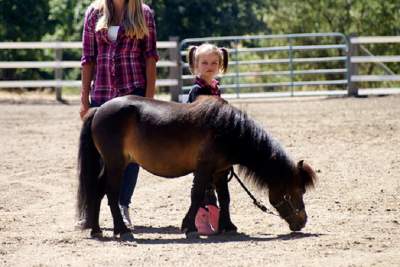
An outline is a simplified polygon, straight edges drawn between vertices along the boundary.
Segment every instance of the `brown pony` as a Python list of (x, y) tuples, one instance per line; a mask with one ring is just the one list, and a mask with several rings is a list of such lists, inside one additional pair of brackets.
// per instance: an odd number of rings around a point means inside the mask
[(92, 109), (86, 117), (81, 130), (79, 150), (79, 167), (78, 212), (80, 218), (86, 219), (86, 227), (91, 229), (91, 236), (100, 236), (99, 213), (101, 200), (106, 193), (114, 222), (114, 234), (126, 239), (133, 239), (132, 234), (123, 222), (118, 206), (118, 198), (124, 169), (131, 162), (135, 162), (148, 171), (156, 175), (170, 178), (182, 176), (194, 172), (194, 177), (191, 192), (191, 205), (183, 220), (181, 229), (189, 237), (198, 236), (195, 224), (195, 215), (204, 197), (206, 189), (211, 183), (216, 190), (221, 210), (219, 225), (219, 232), (237, 231), (236, 227), (231, 220), (229, 210), (230, 199), (226, 176), (233, 165), (239, 165), (240, 170), (248, 180), (257, 185), (259, 189), (268, 188), (269, 200), (289, 226), (292, 231), (297, 231), (304, 227), (307, 219), (303, 199), (303, 195), (308, 187), (313, 186), (316, 176), (311, 167), (302, 161), (295, 163), (274, 138), (244, 113), (220, 99), (212, 97), (203, 97), (191, 104), (184, 104), (160, 101), (134, 96), (125, 96), (113, 99), (100, 107)]

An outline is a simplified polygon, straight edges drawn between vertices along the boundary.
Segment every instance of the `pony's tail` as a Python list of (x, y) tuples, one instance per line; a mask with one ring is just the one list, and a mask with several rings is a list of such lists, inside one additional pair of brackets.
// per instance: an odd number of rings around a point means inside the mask
[(97, 109), (93, 108), (88, 113), (83, 123), (80, 135), (78, 158), (78, 169), (79, 183), (77, 195), (77, 215), (79, 220), (86, 220), (82, 228), (91, 228), (93, 224), (95, 203), (98, 193), (98, 177), (101, 170), (100, 155), (95, 146), (92, 137), (91, 125), (95, 113)]

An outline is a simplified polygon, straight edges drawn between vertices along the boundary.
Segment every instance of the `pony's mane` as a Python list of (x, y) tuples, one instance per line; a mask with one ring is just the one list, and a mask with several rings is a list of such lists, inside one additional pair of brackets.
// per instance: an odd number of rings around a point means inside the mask
[(235, 164), (239, 164), (239, 171), (249, 180), (261, 189), (267, 187), (272, 184), (288, 184), (292, 178), (296, 168), (295, 164), (277, 141), (257, 123), (253, 120), (244, 112), (227, 103), (226, 101), (213, 97), (203, 97), (191, 104), (190, 120), (201, 128), (211, 128), (215, 136), (216, 145), (228, 155), (228, 159)]

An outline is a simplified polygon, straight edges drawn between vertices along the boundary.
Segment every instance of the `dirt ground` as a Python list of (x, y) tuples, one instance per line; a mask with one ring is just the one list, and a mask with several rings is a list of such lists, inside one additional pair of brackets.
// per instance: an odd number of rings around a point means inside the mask
[[(189, 195), (192, 176), (169, 180), (154, 176), (142, 170), (130, 209), (134, 224), (135, 243), (122, 243), (112, 238), (112, 221), (105, 199), (102, 204), (101, 225), (107, 238), (101, 241), (89, 238), (89, 232), (75, 230), (75, 199), (77, 187), (76, 160), (80, 122), (76, 101), (69, 105), (57, 104), (49, 98), (45, 101), (9, 99), (0, 100), (0, 266), (242, 266), (400, 266), (400, 96), (361, 98), (315, 98), (234, 102), (236, 106), (244, 110), (273, 134), (296, 160), (305, 159), (318, 171), (319, 181), (316, 188), (305, 195), (305, 203), (309, 218), (308, 223), (301, 233), (292, 234), (283, 219), (262, 213), (255, 207), (236, 181), (230, 183), (232, 202), (231, 210), (233, 222), (239, 227), (240, 234), (233, 236), (224, 235), (188, 241), (178, 229), (189, 204)], [(252, 188), (256, 197), (268, 203), (267, 195)]]

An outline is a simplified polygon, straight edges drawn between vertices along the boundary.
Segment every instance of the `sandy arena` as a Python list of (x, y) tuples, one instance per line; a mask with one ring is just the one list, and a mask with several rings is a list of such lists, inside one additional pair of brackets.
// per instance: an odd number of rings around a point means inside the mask
[[(77, 181), (76, 172), (76, 158), (81, 121), (78, 116), (79, 107), (76, 103), (68, 105), (58, 104), (51, 100), (41, 101), (28, 100), (16, 101), (12, 99), (0, 100), (0, 266), (400, 266), (400, 95), (388, 97), (293, 99), (234, 102), (236, 106), (244, 110), (273, 134), (296, 160), (305, 159), (318, 171), (319, 179), (316, 188), (305, 195), (305, 203), (309, 218), (308, 223), (301, 233), (292, 234), (283, 219), (261, 213), (235, 180), (230, 183), (232, 220), (239, 227), (239, 235), (224, 235), (188, 241), (178, 228), (189, 205), (189, 197), (192, 175), (170, 181), (141, 171), (131, 207), (131, 214), (134, 224), (135, 243), (123, 243), (112, 238), (112, 222), (106, 199), (103, 199), (100, 222), (106, 238), (101, 241), (89, 238), (89, 231), (74, 230)], [(256, 191), (250, 186), (257, 198), (269, 205), (265, 192)]]

